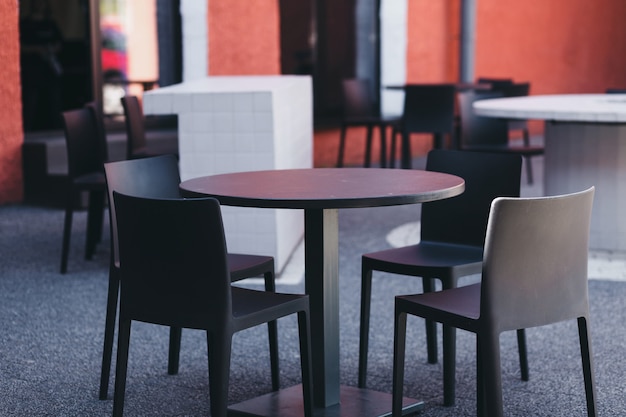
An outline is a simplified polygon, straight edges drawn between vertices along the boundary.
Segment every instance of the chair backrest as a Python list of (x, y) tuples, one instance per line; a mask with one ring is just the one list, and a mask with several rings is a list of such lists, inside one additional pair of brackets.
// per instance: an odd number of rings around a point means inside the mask
[(69, 178), (73, 179), (83, 175), (98, 172), (102, 172), (104, 161), (101, 154), (101, 147), (97, 133), (94, 118), (90, 110), (86, 108), (71, 110), (62, 113), (64, 125), (67, 152), (68, 174)]
[(186, 199), (157, 199), (129, 196), (115, 192), (113, 196), (116, 209), (120, 257), (120, 280), (121, 284), (120, 317), (172, 326), (204, 329), (211, 328), (211, 323), (224, 323), (232, 318), (231, 290), (226, 245), (219, 202), (212, 198)]
[(594, 191), (592, 187), (582, 192), (559, 196), (520, 199), (498, 198), (492, 204), (485, 243), (481, 295), (481, 316), (500, 331), (534, 327), (588, 315), (588, 281), (587, 270), (589, 230)]
[(501, 88), (514, 83), (512, 78), (497, 78), (483, 77), (479, 77), (476, 81), (480, 84), (490, 84), (492, 90), (500, 90)]
[(461, 195), (451, 198), (423, 204), (421, 216), (421, 240), (478, 246), (483, 246), (490, 206), (493, 199), (500, 196), (519, 197), (522, 160), (521, 155), (441, 150), (433, 150), (428, 153), (426, 167), (427, 171), (435, 171), (457, 175), (465, 180), (465, 191)]
[(517, 97), (528, 96), (530, 93), (530, 82), (525, 82), (523, 83), (512, 83), (501, 87), (497, 90), (502, 91), (504, 97)]
[(143, 110), (137, 96), (128, 95), (121, 98), (124, 111), (126, 131), (127, 135), (127, 159), (132, 159), (146, 147), (146, 139)]
[(458, 94), (461, 129), (461, 135), (460, 139), (461, 147), (465, 146), (482, 145), (507, 145), (509, 140), (508, 135), (509, 128), (506, 119), (478, 116), (473, 109), (473, 103), (479, 100), (495, 98), (501, 98), (505, 95), (500, 91), (465, 91)]
[(626, 94), (626, 88), (607, 88), (605, 91), (606, 94)]
[(454, 130), (455, 108), (456, 86), (452, 84), (414, 84), (405, 86), (405, 94), (402, 121), (402, 130), (406, 133), (452, 133)]
[(343, 113), (345, 118), (358, 117), (370, 117), (376, 115), (375, 103), (372, 97), (370, 82), (366, 79), (344, 79), (342, 82), (343, 104)]
[(180, 178), (178, 162), (174, 155), (163, 155), (154, 157), (106, 163), (104, 167), (108, 193), (110, 225), (113, 261), (117, 266), (119, 262), (119, 256), (116, 221), (116, 211), (113, 202), (113, 191), (129, 195), (153, 198), (180, 198), (179, 190)]
[(94, 119), (97, 134), (100, 147), (101, 157), (102, 161), (106, 162), (109, 160), (108, 151), (108, 145), (106, 136), (106, 132), (103, 112), (101, 106), (94, 101), (85, 104), (85, 107), (90, 110)]

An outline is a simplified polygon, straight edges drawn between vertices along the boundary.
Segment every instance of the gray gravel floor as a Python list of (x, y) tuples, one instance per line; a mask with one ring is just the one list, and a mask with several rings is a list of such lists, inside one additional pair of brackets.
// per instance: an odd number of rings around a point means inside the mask
[[(109, 238), (107, 230), (94, 260), (84, 261), (85, 212), (75, 215), (68, 274), (58, 274), (63, 216), (62, 210), (16, 205), (0, 208), (0, 416), (91, 416), (112, 415), (113, 376), (107, 401), (98, 401), (98, 390), (107, 284)], [(502, 355), (505, 414), (511, 416), (584, 416), (586, 412), (576, 326), (574, 322), (528, 330), (529, 355), (531, 378), (529, 382), (520, 381), (514, 333), (502, 335)], [(157, 325), (133, 324), (125, 410), (127, 416), (209, 416), (206, 347), (204, 333), (197, 331), (183, 331), (180, 375), (168, 376), (166, 370), (168, 330)], [(343, 384), (356, 386), (358, 353), (358, 310), (360, 291), (360, 254), (388, 247), (383, 237), (393, 228), (419, 218), (418, 206), (340, 210), (340, 256), (341, 380)], [(624, 302), (626, 298), (626, 283), (596, 279), (590, 281), (591, 327), (596, 373), (599, 416), (626, 416), (624, 375), (626, 371), (623, 348), (626, 337)], [(426, 401), (423, 416), (475, 416), (475, 337), (459, 330), (457, 361), (457, 406), (442, 407), (442, 364), (426, 364), (425, 339), (422, 320), (410, 318), (405, 394)], [(391, 377), (394, 295), (421, 291), (419, 280), (383, 274), (375, 274), (370, 351), (369, 387), (391, 393)], [(236, 334), (233, 349), (230, 398), (232, 404), (270, 391), (266, 330), (261, 327)], [(282, 387), (300, 382), (296, 326), (295, 319), (285, 318), (279, 322)], [(304, 286), (279, 284), (279, 291), (301, 292)]]

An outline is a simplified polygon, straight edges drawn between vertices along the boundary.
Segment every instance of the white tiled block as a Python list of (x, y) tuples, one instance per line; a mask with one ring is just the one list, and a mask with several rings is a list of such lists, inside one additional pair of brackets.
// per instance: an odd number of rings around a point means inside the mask
[(238, 112), (250, 112), (254, 111), (254, 93), (250, 92), (242, 93), (233, 94), (233, 111)]
[(272, 109), (272, 94), (268, 92), (254, 92), (253, 95), (253, 101), (254, 111), (265, 112), (270, 112)]

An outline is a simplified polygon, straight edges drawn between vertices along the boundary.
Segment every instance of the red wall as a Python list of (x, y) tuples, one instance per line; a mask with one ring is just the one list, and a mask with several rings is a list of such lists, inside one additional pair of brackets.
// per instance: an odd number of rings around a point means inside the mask
[[(585, 0), (528, 0), (522, 1), (476, 0), (475, 76), (511, 77), (518, 81), (531, 81), (531, 94), (568, 93), (599, 93), (610, 87), (626, 87), (626, 27), (623, 23), (626, 15), (626, 0), (604, 0), (600, 2)], [(411, 82), (454, 81), (458, 79), (460, 0), (434, 1), (410, 0), (408, 18), (407, 79)]]
[(280, 38), (279, 7), (278, 0), (210, 0), (208, 3), (209, 75), (255, 75), (280, 74), (281, 70), (280, 53)]
[(0, 204), (16, 202), (21, 201), (23, 196), (21, 147), (23, 140), (22, 121), (21, 92), (19, 70), (19, 38), (17, 1), (1, 1), (0, 6), (0, 61), (2, 65), (0, 69), (0, 115)]

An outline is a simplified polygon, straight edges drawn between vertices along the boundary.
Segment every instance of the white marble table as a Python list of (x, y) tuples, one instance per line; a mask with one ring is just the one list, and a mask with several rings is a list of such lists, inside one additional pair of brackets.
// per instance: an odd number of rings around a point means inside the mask
[[(161, 115), (178, 114), (178, 133), (181, 179), (186, 180), (197, 177), (235, 172), (282, 169), (311, 168), (313, 163), (313, 133), (312, 82), (310, 76), (211, 76), (146, 92), (143, 98), (144, 114)], [(277, 271), (281, 271), (303, 236), (304, 228), (302, 214), (294, 210), (268, 210), (234, 207), (223, 207), (224, 226), (227, 234), (229, 251), (234, 252), (271, 255), (275, 257)]]
[(572, 94), (568, 95), (546, 95), (482, 100), (474, 103), (474, 109), (478, 115), (511, 119), (537, 119), (545, 121), (544, 193), (550, 195), (580, 191), (592, 185), (596, 186), (595, 198), (591, 224), (590, 249), (626, 251), (626, 217), (623, 213), (626, 206), (626, 95), (615, 94)]

